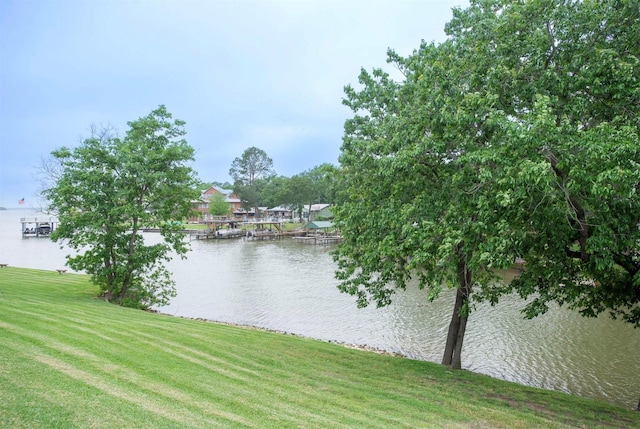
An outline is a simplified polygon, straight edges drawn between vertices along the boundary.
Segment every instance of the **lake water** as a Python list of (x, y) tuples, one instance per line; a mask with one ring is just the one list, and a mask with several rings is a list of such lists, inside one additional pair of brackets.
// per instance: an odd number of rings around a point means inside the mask
[[(335, 265), (329, 253), (331, 247), (304, 244), (291, 239), (264, 241), (231, 239), (191, 241), (192, 250), (186, 260), (175, 259), (168, 264), (177, 284), (178, 295), (169, 306), (158, 309), (167, 314), (256, 326), (325, 340), (361, 345), (398, 353), (411, 358), (440, 362), (454, 299), (454, 290), (445, 291), (433, 304), (427, 301), (424, 292), (415, 287), (396, 294), (393, 304), (384, 308), (356, 308), (354, 297), (338, 292), (333, 274)], [(523, 320), (519, 312), (522, 302), (516, 297), (505, 297), (497, 307), (479, 304), (470, 317), (463, 349), (463, 367), (469, 370), (520, 383), (604, 400), (634, 409), (640, 397), (640, 330), (605, 317), (586, 319), (564, 309), (556, 309), (534, 320)], [(52, 270), (63, 268), (67, 250), (45, 238), (21, 238), (19, 217), (36, 215), (25, 211), (0, 211), (0, 262), (22, 267)], [(158, 240), (159, 234), (148, 234), (148, 240)]]

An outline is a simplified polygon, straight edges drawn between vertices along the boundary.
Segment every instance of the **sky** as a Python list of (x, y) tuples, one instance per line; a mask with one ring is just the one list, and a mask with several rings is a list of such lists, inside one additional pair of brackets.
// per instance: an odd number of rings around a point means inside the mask
[(356, 0), (328, 1), (104, 0), (0, 0), (0, 207), (17, 207), (20, 199), (25, 198), (24, 207), (36, 207), (39, 184), (36, 178), (37, 167), (55, 148), (78, 146), (92, 125), (115, 127), (122, 136), (127, 131), (127, 122), (143, 117), (163, 103), (174, 118), (186, 121), (186, 140), (196, 151), (192, 166), (202, 181), (231, 181), (228, 172), (232, 161), (252, 145), (265, 151), (272, 160), (277, 174), (289, 177), (326, 162), (338, 166), (344, 121), (353, 114), (342, 103), (345, 84), (357, 86), (360, 69), (382, 68), (392, 73), (394, 68), (385, 61), (388, 47), (405, 56), (417, 49), (422, 40), (435, 43), (445, 40), (444, 25), (452, 18), (452, 7), (467, 7), (467, 0)]

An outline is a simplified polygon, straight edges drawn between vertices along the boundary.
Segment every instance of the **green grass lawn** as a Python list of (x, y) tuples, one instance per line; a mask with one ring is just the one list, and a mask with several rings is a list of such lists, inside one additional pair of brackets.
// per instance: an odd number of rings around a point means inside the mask
[(334, 344), (287, 335), (180, 318), (118, 307), (94, 298), (96, 291), (86, 276), (8, 267), (0, 269), (0, 428), (10, 428), (340, 428), (640, 428), (640, 413), (609, 404), (505, 382), (464, 371), (450, 371), (436, 364), (351, 349)]

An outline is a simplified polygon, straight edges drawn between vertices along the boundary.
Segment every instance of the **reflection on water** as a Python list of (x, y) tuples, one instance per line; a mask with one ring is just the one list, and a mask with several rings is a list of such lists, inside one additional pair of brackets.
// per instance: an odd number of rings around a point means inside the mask
[[(455, 291), (445, 291), (433, 304), (426, 301), (425, 294), (416, 287), (397, 293), (392, 304), (385, 308), (356, 308), (354, 297), (338, 292), (333, 274), (335, 267), (327, 247), (298, 243), (293, 240), (271, 241), (230, 240), (192, 241), (192, 250), (186, 260), (175, 259), (170, 263), (179, 295), (160, 311), (178, 316), (201, 318), (263, 327), (321, 339), (364, 345), (399, 353), (418, 359), (440, 362)], [(585, 319), (574, 313), (557, 309), (530, 321), (522, 320), (519, 310), (521, 303), (516, 297), (505, 297), (496, 308), (481, 303), (470, 317), (463, 352), (463, 366), (470, 370), (521, 383), (610, 401), (634, 409), (640, 395), (640, 331), (607, 318)], [(21, 239), (17, 212), (0, 212), (0, 262), (29, 268), (55, 269), (63, 266), (65, 252), (47, 239)], [(148, 240), (157, 240), (159, 236), (150, 234)]]

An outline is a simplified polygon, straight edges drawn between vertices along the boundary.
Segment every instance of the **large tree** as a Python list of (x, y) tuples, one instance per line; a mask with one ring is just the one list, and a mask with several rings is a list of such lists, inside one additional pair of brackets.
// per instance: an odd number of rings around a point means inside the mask
[(313, 194), (312, 198), (314, 203), (320, 203), (331, 204), (335, 203), (335, 196), (338, 185), (339, 171), (337, 167), (329, 163), (323, 163), (312, 168), (300, 174), (307, 177), (311, 180), (313, 189)]
[(467, 10), (457, 13), (447, 29), (472, 68), (479, 96), (493, 99), (490, 112), (497, 128), (490, 160), (484, 164), (493, 170), (493, 178), (483, 180), (483, 186), (491, 186), (499, 197), (495, 207), (518, 233), (518, 248), (527, 265), (525, 272), (505, 289), (488, 290), (485, 297), (495, 303), (498, 295), (513, 290), (525, 298), (534, 296), (524, 310), (529, 317), (545, 312), (549, 302), (564, 304), (588, 317), (605, 312), (640, 327), (640, 114), (632, 106), (640, 105), (640, 5), (637, 0), (602, 2), (545, 1), (527, 2), (479, 2)]
[[(404, 288), (412, 277), (428, 291), (428, 298), (436, 297), (443, 285), (456, 285), (457, 295), (442, 363), (459, 368), (466, 322), (475, 297), (497, 303), (500, 295), (514, 290), (524, 297), (535, 296), (524, 309), (529, 318), (546, 311), (548, 302), (564, 303), (590, 317), (606, 310), (637, 326), (640, 322), (640, 230), (640, 148), (637, 110), (628, 108), (639, 104), (638, 2), (486, 1), (473, 1), (468, 9), (454, 11), (454, 18), (447, 26), (448, 40), (438, 45), (425, 43), (406, 59), (390, 51), (389, 59), (405, 76), (397, 83), (381, 70), (360, 73), (360, 91), (347, 86), (345, 102), (355, 113), (346, 123), (341, 157), (344, 203), (334, 211), (344, 239), (336, 253), (341, 290), (358, 295), (358, 304), (388, 305), (396, 288)], [(508, 286), (496, 280), (496, 270), (509, 267), (517, 256), (526, 259), (526, 271)]]
[(331, 204), (335, 202), (335, 195), (337, 187), (338, 173), (338, 169), (330, 163), (325, 163), (293, 176), (287, 181), (280, 194), (279, 198), (283, 204), (288, 205), (292, 210), (298, 214), (301, 222), (304, 205), (308, 206), (310, 211), (312, 203), (326, 203)]
[(303, 211), (305, 205), (311, 205), (313, 202), (313, 195), (314, 195), (312, 179), (308, 176), (303, 174), (295, 175), (288, 179), (280, 193), (279, 196), (280, 201), (294, 212), (298, 214), (301, 223)]
[(281, 204), (282, 202), (279, 197), (282, 191), (286, 186), (289, 179), (284, 176), (273, 176), (266, 179), (262, 179), (257, 182), (257, 188), (259, 197), (258, 200), (260, 206), (275, 207)]
[[(193, 158), (194, 151), (183, 138), (185, 134), (184, 121), (172, 120), (172, 116), (162, 105), (148, 115), (128, 124), (129, 128), (123, 138), (117, 138), (108, 133), (95, 134), (73, 149), (63, 147), (52, 153), (62, 167), (61, 173), (53, 185), (42, 192), (61, 221), (58, 227), (52, 234), (52, 239), (64, 242), (77, 253), (67, 256), (67, 263), (72, 269), (89, 273), (106, 299), (122, 305), (144, 308), (157, 304), (166, 304), (175, 294), (175, 288), (169, 272), (164, 267), (171, 251), (183, 256), (188, 249), (183, 239), (180, 221), (191, 214), (191, 200), (197, 197), (195, 174), (188, 164)], [(158, 227), (163, 238), (160, 243), (146, 244), (140, 230), (147, 227)]]
[(262, 179), (268, 179), (275, 175), (273, 167), (273, 161), (264, 150), (254, 147), (250, 147), (244, 151), (240, 157), (235, 158), (229, 170), (229, 174), (234, 181), (234, 191), (242, 201), (243, 206), (254, 208), (256, 217), (258, 216), (258, 204), (259, 200), (258, 181)]
[[(454, 49), (449, 43), (439, 46), (427, 45), (421, 50), (422, 61), (436, 65), (423, 71), (419, 80), (413, 81), (401, 58), (395, 58), (396, 64), (409, 76), (404, 84), (395, 83), (381, 70), (360, 73), (362, 91), (347, 87), (345, 103), (354, 110), (354, 118), (347, 121), (340, 160), (342, 167), (341, 202), (333, 213), (344, 239), (336, 251), (341, 290), (357, 296), (360, 307), (372, 301), (379, 306), (390, 304), (395, 288), (404, 289), (414, 277), (430, 299), (436, 298), (444, 284), (456, 286), (457, 292), (442, 362), (455, 368), (461, 368), (461, 353), (473, 288), (480, 283), (487, 284), (493, 280), (485, 255), (502, 262), (501, 268), (515, 259), (508, 247), (500, 248), (501, 241), (484, 241), (485, 236), (497, 237), (501, 225), (494, 212), (478, 210), (486, 190), (476, 186), (480, 168), (468, 158), (483, 149), (487, 136), (479, 118), (467, 117), (457, 107), (464, 94), (465, 81), (455, 78), (440, 90), (437, 86), (448, 76), (456, 58)], [(478, 132), (469, 136), (463, 123)]]

